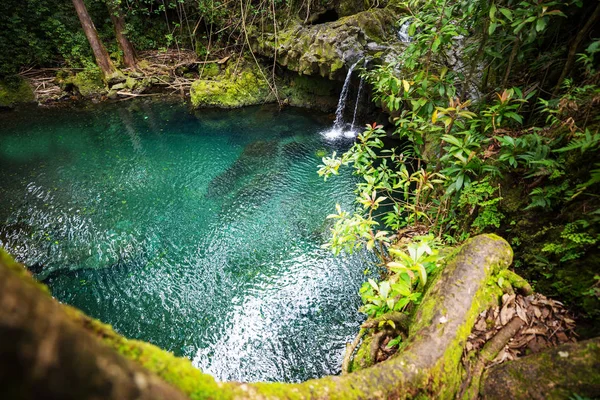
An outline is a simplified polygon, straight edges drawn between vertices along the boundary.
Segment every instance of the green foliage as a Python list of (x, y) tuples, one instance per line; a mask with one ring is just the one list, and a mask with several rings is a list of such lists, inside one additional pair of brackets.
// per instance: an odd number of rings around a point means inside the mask
[(388, 249), (393, 260), (387, 263), (388, 274), (385, 280), (380, 282), (370, 279), (364, 283), (360, 290), (361, 297), (364, 304), (361, 311), (373, 319), (393, 311), (404, 312), (410, 304), (419, 302), (428, 277), (440, 265), (442, 258), (436, 249), (437, 243), (433, 236), (415, 237), (412, 242), (404, 246), (395, 245)]
[(565, 262), (576, 259), (581, 257), (589, 247), (594, 245), (600, 241), (600, 234), (594, 232), (593, 228), (590, 222), (586, 220), (578, 220), (566, 225), (560, 235), (561, 241), (557, 242), (548, 243), (542, 248), (542, 252), (548, 253), (560, 256), (560, 262)]
[[(381, 139), (384, 134), (381, 126), (369, 126), (349, 151), (340, 156), (324, 157), (319, 174), (326, 178), (337, 173), (344, 165), (352, 165), (360, 180), (357, 186), (357, 211), (337, 214), (331, 246), (337, 252), (368, 244), (387, 266), (395, 241), (406, 231), (430, 232), (448, 243), (460, 242), (470, 235), (493, 229), (513, 229), (503, 226), (502, 198), (498, 182), (516, 182), (530, 200), (521, 208), (528, 213), (558, 211), (580, 196), (595, 202), (594, 190), (600, 182), (600, 164), (590, 162), (600, 146), (598, 102), (600, 91), (594, 58), (600, 47), (595, 39), (579, 58), (584, 71), (578, 84), (572, 79), (565, 79), (559, 98), (549, 98), (553, 83), (545, 79), (560, 50), (552, 49), (567, 16), (576, 15), (583, 4), (578, 1), (525, 1), (439, 0), (425, 1), (409, 0), (400, 4), (409, 11), (399, 24), (409, 24), (410, 41), (398, 59), (375, 67), (363, 74), (373, 88), (374, 98), (394, 119), (393, 134), (404, 142), (400, 148), (386, 148)], [(548, 258), (538, 255), (539, 268), (552, 268), (556, 256), (566, 262), (590, 250), (598, 222), (591, 221), (585, 230), (579, 222), (566, 226), (560, 241), (543, 247)], [(364, 285), (362, 291), (368, 315), (377, 315), (394, 310), (386, 301), (399, 297), (391, 285), (373, 282)], [(397, 288), (404, 290), (403, 299), (409, 293), (405, 285)]]
[(491, 186), (487, 178), (471, 185), (463, 190), (458, 202), (458, 206), (462, 213), (469, 215), (477, 215), (471, 224), (471, 229), (474, 234), (482, 233), (486, 228), (491, 227), (499, 228), (504, 215), (498, 209), (498, 203), (503, 199), (497, 195), (499, 188)]

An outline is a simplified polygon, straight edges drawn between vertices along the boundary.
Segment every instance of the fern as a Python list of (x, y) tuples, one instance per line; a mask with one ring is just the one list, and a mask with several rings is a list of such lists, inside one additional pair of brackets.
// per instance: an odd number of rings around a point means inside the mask
[(578, 185), (576, 189), (577, 190), (575, 194), (571, 197), (572, 199), (583, 193), (588, 188), (593, 185), (600, 183), (600, 163), (596, 163), (595, 166), (597, 168), (590, 171), (590, 179), (586, 182)]
[(591, 149), (597, 149), (600, 144), (600, 131), (593, 134), (587, 128), (585, 133), (579, 135), (574, 138), (564, 147), (557, 149), (552, 151), (557, 153), (571, 151), (579, 149), (582, 154)]

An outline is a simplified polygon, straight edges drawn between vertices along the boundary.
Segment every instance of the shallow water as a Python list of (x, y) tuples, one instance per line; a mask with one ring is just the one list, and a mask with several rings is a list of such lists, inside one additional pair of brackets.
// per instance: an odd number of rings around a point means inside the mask
[(335, 257), (321, 248), (330, 228), (325, 218), (339, 202), (346, 210), (352, 207), (354, 178), (347, 171), (325, 183), (315, 174), (322, 155), (335, 150), (341, 152), (351, 144), (348, 139), (328, 140), (322, 133), (328, 123), (317, 113), (291, 109), (280, 112), (270, 107), (225, 111), (201, 110), (191, 114), (182, 104), (130, 102), (77, 109), (28, 109), (0, 114), (0, 173), (3, 181), (0, 197), (0, 243), (49, 285), (55, 297), (109, 324), (128, 337), (145, 340), (193, 360), (194, 365), (222, 380), (261, 381), (298, 381), (339, 372), (345, 343), (351, 340), (360, 322), (358, 290), (368, 261), (361, 255)]

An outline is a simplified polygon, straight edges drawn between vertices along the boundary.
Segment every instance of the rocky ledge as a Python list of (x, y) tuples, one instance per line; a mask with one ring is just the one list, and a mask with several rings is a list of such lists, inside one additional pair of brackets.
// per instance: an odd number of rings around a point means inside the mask
[(372, 55), (378, 52), (392, 50), (398, 42), (394, 26), (398, 18), (398, 14), (392, 6), (364, 11), (329, 22), (313, 25), (306, 25), (299, 21), (276, 34), (259, 32), (255, 29), (250, 32), (252, 50), (264, 57), (275, 58), (278, 64), (290, 70), (306, 75), (318, 75), (333, 80), (343, 80), (348, 67), (366, 55)]

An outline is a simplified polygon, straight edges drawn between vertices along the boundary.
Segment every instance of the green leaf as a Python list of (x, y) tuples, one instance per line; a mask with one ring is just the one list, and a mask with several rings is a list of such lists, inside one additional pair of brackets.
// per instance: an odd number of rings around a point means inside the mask
[(508, 19), (511, 21), (513, 20), (513, 15), (511, 10), (506, 8), (500, 8), (500, 12)]
[(454, 136), (450, 135), (443, 135), (442, 138), (442, 140), (448, 143), (452, 144), (457, 147), (462, 147), (462, 143), (459, 139)]
[(489, 16), (491, 21), (494, 22), (495, 20), (495, 16), (497, 9), (496, 5), (494, 4), (492, 4), (489, 10)]
[(459, 174), (455, 182), (455, 185), (456, 191), (460, 191), (461, 187), (462, 188), (464, 180), (464, 174)]
[(536, 21), (536, 31), (539, 32), (543, 31), (545, 28), (547, 23), (546, 18), (541, 18)]
[(375, 281), (371, 278), (370, 279), (369, 277), (368, 282), (372, 287), (375, 291), (379, 292), (379, 287)]
[(437, 50), (439, 47), (441, 43), (441, 39), (442, 38), (438, 37), (434, 40), (432, 47), (432, 52), (437, 52)]
[(390, 283), (387, 281), (383, 281), (379, 286), (379, 291), (382, 298), (387, 299), (388, 296), (390, 291)]
[(395, 301), (392, 297), (391, 299), (387, 299), (386, 303), (389, 309), (392, 310), (393, 310), (396, 302)]
[(416, 25), (413, 23), (409, 26), (408, 31), (408, 35), (410, 36), (414, 36), (416, 32)]
[(424, 287), (427, 282), (427, 273), (423, 265), (421, 264), (417, 264), (416, 266), (418, 271), (421, 283)]

